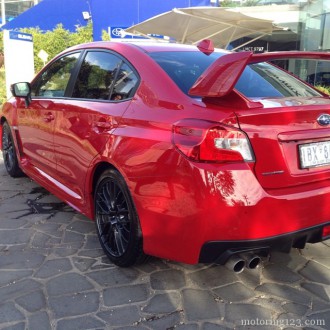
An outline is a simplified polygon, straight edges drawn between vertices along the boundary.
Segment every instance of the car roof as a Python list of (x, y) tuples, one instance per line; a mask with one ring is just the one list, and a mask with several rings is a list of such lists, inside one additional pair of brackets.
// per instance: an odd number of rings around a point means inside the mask
[[(68, 48), (65, 52), (74, 50), (83, 49), (97, 48), (114, 49), (119, 48), (123, 49), (134, 48), (139, 48), (145, 52), (149, 53), (150, 52), (186, 51), (198, 51), (197, 45), (190, 45), (174, 43), (166, 42), (149, 42), (145, 41), (133, 42), (125, 42), (101, 41), (99, 42), (92, 42), (78, 45)], [(214, 50), (217, 51), (227, 52), (227, 51), (216, 49)]]

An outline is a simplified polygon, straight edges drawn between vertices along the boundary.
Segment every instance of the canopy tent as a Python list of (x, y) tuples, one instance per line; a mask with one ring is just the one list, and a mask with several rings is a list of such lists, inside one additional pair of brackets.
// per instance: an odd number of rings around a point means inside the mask
[[(17, 30), (23, 28), (38, 27), (43, 31), (52, 31), (58, 24), (62, 24), (65, 29), (74, 32), (78, 26), (85, 26), (90, 18), (93, 20), (93, 37), (95, 41), (102, 40), (102, 34), (104, 29), (106, 31), (118, 28), (125, 28), (176, 7), (196, 6), (205, 6), (210, 3), (210, 0), (133, 0), (43, 0), (37, 5), (24, 12), (0, 28), (3, 30)], [(112, 39), (117, 36), (111, 35)]]
[(223, 48), (227, 48), (231, 42), (240, 38), (253, 35), (255, 37), (250, 42), (270, 34), (275, 30), (281, 29), (274, 25), (271, 20), (266, 20), (246, 15), (240, 12), (235, 8), (209, 7), (190, 7), (186, 8), (174, 9), (165, 13), (151, 18), (125, 30), (128, 33), (145, 36), (152, 34), (164, 35), (174, 39), (177, 43), (195, 44), (204, 39), (211, 39), (216, 47)]

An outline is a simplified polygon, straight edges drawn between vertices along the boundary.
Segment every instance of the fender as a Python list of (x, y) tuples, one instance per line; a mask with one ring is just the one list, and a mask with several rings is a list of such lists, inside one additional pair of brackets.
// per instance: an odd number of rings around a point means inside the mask
[(9, 101), (5, 102), (1, 110), (0, 115), (1, 120), (1, 124), (3, 124), (3, 119), (5, 118), (8, 122), (10, 126), (18, 125), (17, 124), (17, 102), (16, 98), (11, 98)]
[(286, 51), (288, 52), (274, 52), (258, 54), (254, 54), (251, 52), (230, 53), (221, 57), (211, 64), (201, 75), (196, 81), (189, 91), (189, 95), (195, 96), (215, 98), (220, 98), (230, 94), (247, 65), (255, 63), (266, 62), (274, 60), (287, 59), (291, 58), (300, 59), (330, 60), (330, 53), (321, 52)]
[[(2, 150), (2, 135), (3, 123), (7, 120), (10, 126), (11, 127), (17, 124), (17, 103), (16, 99), (12, 99), (9, 101), (5, 102), (0, 111), (0, 150)], [(16, 139), (14, 136), (14, 141), (16, 144)]]

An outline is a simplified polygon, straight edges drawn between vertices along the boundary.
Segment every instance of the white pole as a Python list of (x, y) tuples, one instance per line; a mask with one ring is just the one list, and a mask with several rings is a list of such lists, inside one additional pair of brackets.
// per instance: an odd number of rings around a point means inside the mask
[(1, 12), (2, 24), (0, 25), (4, 25), (6, 22), (5, 7), (5, 0), (1, 0)]

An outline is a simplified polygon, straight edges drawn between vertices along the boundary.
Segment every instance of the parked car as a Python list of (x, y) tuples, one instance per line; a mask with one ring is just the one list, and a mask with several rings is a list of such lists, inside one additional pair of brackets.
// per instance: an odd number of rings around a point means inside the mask
[(112, 262), (120, 266), (130, 266), (143, 261), (150, 255), (186, 263), (210, 263), (227, 264), (239, 273), (245, 267), (253, 268), (274, 249), (289, 252), (292, 247), (304, 248), (305, 244), (319, 242), (330, 237), (330, 98), (267, 61), (275, 59), (311, 57), (329, 59), (329, 55), (320, 53), (294, 52), (255, 54), (248, 52), (235, 53), (214, 49), (210, 42), (204, 41), (197, 46), (171, 44), (98, 42), (76, 46), (65, 51), (52, 60), (31, 82), (16, 83), (12, 87), (13, 97), (5, 103), (0, 114), (4, 164), (10, 176), (17, 177), (24, 173), (77, 210), (95, 221), (100, 244)]

